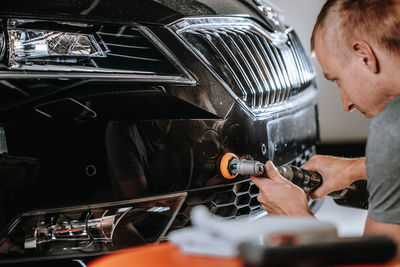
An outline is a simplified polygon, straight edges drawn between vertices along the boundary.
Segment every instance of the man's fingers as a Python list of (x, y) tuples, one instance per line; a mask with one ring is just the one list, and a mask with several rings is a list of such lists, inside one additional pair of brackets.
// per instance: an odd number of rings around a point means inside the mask
[(317, 193), (318, 190), (314, 191), (314, 192), (310, 194), (310, 197), (314, 200), (321, 199), (323, 198), (322, 193), (321, 195), (318, 191)]
[(266, 170), (266, 174), (267, 172), (268, 177), (277, 182), (280, 182), (285, 179), (280, 175), (278, 171), (272, 162), (273, 161), (269, 161), (265, 164)]
[(309, 170), (311, 170), (316, 171), (318, 166), (318, 161), (320, 157), (319, 155), (316, 155), (314, 156), (301, 167), (302, 168)]
[(325, 187), (320, 187), (318, 188), (313, 192), (310, 195), (312, 199), (321, 199), (331, 192), (326, 190), (328, 189)]

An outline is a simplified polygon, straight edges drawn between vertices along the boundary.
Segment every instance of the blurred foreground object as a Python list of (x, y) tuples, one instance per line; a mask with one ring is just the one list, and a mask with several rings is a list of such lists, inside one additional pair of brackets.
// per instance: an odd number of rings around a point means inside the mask
[(193, 226), (191, 227), (171, 232), (169, 236), (171, 242), (179, 247), (183, 253), (199, 254), (226, 257), (238, 256), (239, 252), (238, 247), (241, 243), (248, 241), (266, 240), (270, 239), (272, 243), (280, 236), (295, 237), (298, 242), (303, 243), (308, 243), (317, 240), (331, 241), (337, 239), (337, 234), (335, 226), (330, 223), (318, 221), (312, 218), (294, 217), (284, 217), (272, 216), (264, 217), (254, 221), (247, 220), (221, 220), (212, 215), (205, 207), (197, 206), (192, 210), (191, 217)]
[(312, 242), (298, 242), (296, 235), (279, 235), (275, 237), (275, 243), (259, 241), (260, 242), (248, 242), (240, 245), (240, 254), (244, 262), (246, 267), (251, 267), (292, 266), (327, 266), (349, 264), (361, 264), (386, 263), (392, 259), (396, 253), (396, 244), (389, 238), (382, 236), (375, 236), (348, 238), (339, 238), (332, 240), (321, 239), (307, 240)]

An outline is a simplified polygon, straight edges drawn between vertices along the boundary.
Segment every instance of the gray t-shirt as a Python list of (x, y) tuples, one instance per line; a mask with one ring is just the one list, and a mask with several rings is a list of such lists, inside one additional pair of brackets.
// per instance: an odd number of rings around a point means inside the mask
[(382, 112), (373, 117), (370, 123), (366, 153), (367, 177), (368, 184), (367, 188), (370, 194), (369, 201), (369, 207), (368, 216), (375, 221), (390, 223), (400, 223), (400, 94), (395, 99), (388, 103)]

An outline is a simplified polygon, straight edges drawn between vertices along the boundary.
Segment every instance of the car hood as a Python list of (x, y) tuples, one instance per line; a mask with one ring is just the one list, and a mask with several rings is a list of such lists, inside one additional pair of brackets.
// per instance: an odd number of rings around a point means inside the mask
[(167, 24), (185, 16), (226, 15), (238, 14), (247, 16), (260, 17), (260, 15), (255, 8), (252, 0), (237, 1), (227, 0), (176, 0), (172, 1), (168, 0), (50, 0), (29, 1), (19, 0), (9, 1), (1, 7), (0, 15), (8, 17), (12, 16), (25, 17), (33, 17), (50, 19), (52, 18), (57, 19), (64, 18), (83, 21), (121, 22), (125, 23), (132, 22), (158, 24)]

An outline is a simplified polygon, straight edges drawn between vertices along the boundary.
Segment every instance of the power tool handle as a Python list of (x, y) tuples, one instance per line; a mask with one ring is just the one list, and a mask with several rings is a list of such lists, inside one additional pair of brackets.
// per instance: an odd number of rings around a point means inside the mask
[(293, 165), (284, 165), (277, 168), (279, 173), (285, 178), (287, 179), (304, 190), (305, 192), (310, 193), (312, 192), (319, 187), (322, 183), (322, 177), (318, 172), (310, 171), (303, 169)]
[[(347, 188), (343, 190), (335, 191), (329, 194), (334, 200), (338, 205), (351, 207), (364, 209), (368, 209), (368, 203), (369, 193), (366, 188), (366, 180), (361, 180), (353, 183)], [(322, 176), (317, 172), (306, 170), (305, 169), (290, 165), (279, 166), (278, 169), (279, 173), (284, 177), (301, 188), (307, 193), (311, 193), (317, 189), (323, 182)]]
[(321, 175), (317, 172), (306, 170), (301, 168), (301, 169), (305, 174), (305, 180), (303, 186), (303, 190), (306, 192), (310, 193), (316, 190), (322, 184), (323, 180)]
[(366, 180), (358, 180), (353, 183), (347, 188), (343, 190), (330, 193), (329, 196), (333, 198), (336, 204), (343, 206), (354, 207), (352, 208), (368, 209), (369, 203), (368, 198), (369, 200), (369, 193), (366, 187), (367, 185)]

